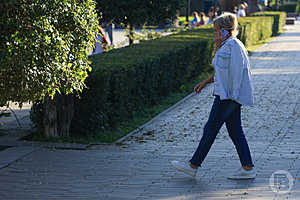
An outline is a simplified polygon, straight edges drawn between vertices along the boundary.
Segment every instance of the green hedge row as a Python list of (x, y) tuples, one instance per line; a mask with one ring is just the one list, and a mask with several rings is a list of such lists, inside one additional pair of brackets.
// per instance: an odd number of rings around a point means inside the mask
[(273, 28), (272, 29), (273, 35), (276, 35), (282, 31), (282, 29), (286, 22), (286, 13), (284, 12), (279, 12), (273, 11), (275, 12), (257, 12), (252, 14), (252, 16), (270, 16), (274, 18)]
[(299, 2), (289, 2), (285, 3), (279, 6), (279, 11), (283, 11), (289, 13), (299, 13)]
[(258, 17), (247, 17), (239, 18), (239, 39), (243, 42), (246, 47), (253, 45), (264, 39), (271, 37), (273, 34), (272, 28), (274, 23), (274, 18), (269, 16), (262, 16)]
[(144, 107), (157, 104), (171, 92), (178, 89), (192, 78), (211, 69), (210, 64), (213, 53), (213, 49), (212, 26), (206, 26), (201, 28), (149, 41), (144, 41), (138, 44), (92, 56), (91, 58), (93, 69), (86, 82), (88, 88), (82, 93), (81, 98), (75, 104), (75, 114), (72, 124), (72, 131), (87, 134), (100, 133), (115, 126), (120, 122), (132, 118), (135, 112), (140, 112)]
[[(75, 102), (75, 115), (72, 122), (72, 132), (84, 135), (99, 134), (115, 127), (121, 122), (132, 118), (135, 113), (139, 112), (148, 106), (156, 105), (171, 92), (177, 90), (185, 83), (204, 72), (212, 71), (211, 64), (213, 53), (213, 29), (211, 25), (207, 25), (202, 27), (177, 34), (149, 41), (144, 41), (139, 44), (135, 44), (131, 46), (106, 52), (102, 54), (91, 56), (93, 70), (90, 74), (86, 83), (88, 87), (81, 95), (81, 98)], [(271, 36), (274, 32), (274, 24), (279, 21), (278, 30), (280, 29), (282, 13), (270, 13), (256, 13), (256, 15), (268, 15), (266, 16), (239, 18), (240, 29), (240, 33), (238, 37), (248, 46), (256, 43)]]

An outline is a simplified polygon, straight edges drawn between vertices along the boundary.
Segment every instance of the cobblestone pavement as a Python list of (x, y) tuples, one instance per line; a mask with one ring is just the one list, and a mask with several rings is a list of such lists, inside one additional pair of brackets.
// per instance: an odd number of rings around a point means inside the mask
[[(243, 108), (242, 113), (244, 130), (250, 147), (258, 175), (256, 179), (251, 181), (235, 181), (226, 179), (226, 175), (240, 166), (236, 151), (223, 126), (212, 148), (197, 175), (196, 179), (192, 179), (174, 170), (170, 165), (169, 161), (174, 159), (185, 160), (189, 159), (197, 146), (213, 100), (211, 93), (211, 86), (207, 88), (199, 95), (195, 95), (190, 98), (146, 127), (136, 135), (129, 138), (119, 146), (93, 146), (88, 150), (83, 151), (65, 150), (57, 150), (41, 148), (35, 149), (18, 160), (0, 170), (0, 199), (92, 199), (116, 200), (147, 199), (171, 200), (214, 199), (300, 199), (300, 103), (300, 23), (290, 27), (285, 33), (264, 45), (251, 55), (252, 70), (255, 89), (256, 106)], [(284, 170), (293, 176), (288, 180), (284, 173), (274, 175), (275, 184), (282, 183), (281, 188), (273, 187), (273, 191), (269, 184), (270, 178), (278, 170)], [(10, 149), (0, 152), (0, 157), (4, 155)]]

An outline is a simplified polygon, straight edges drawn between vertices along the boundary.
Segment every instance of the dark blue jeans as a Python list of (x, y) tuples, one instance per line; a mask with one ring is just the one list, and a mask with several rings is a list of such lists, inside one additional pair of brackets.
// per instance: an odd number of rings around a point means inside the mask
[(208, 153), (219, 131), (224, 123), (225, 121), (229, 135), (235, 146), (242, 166), (254, 166), (252, 160), (250, 153), (249, 147), (242, 129), (241, 122), (241, 105), (233, 100), (220, 100), (220, 96), (215, 96), (214, 102), (210, 113), (209, 118), (204, 128), (204, 132), (198, 147), (191, 160), (190, 159), (191, 164), (198, 166), (202, 166), (201, 165)]

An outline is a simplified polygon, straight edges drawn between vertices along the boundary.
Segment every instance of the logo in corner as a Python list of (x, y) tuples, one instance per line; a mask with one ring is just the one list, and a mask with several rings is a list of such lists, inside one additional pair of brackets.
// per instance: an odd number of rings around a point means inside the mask
[(280, 194), (285, 194), (290, 192), (294, 184), (294, 179), (292, 175), (287, 171), (283, 170), (278, 170), (273, 173), (269, 179), (269, 184), (273, 192)]

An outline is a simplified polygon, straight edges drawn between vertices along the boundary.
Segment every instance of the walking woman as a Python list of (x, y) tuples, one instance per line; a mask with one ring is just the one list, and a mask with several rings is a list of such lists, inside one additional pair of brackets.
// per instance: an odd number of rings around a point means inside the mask
[(215, 71), (211, 77), (195, 86), (194, 91), (198, 94), (209, 83), (214, 83), (214, 95), (215, 97), (208, 120), (204, 128), (204, 131), (198, 147), (192, 158), (188, 162), (176, 161), (170, 163), (178, 170), (194, 177), (196, 176), (197, 170), (204, 160), (208, 153), (221, 127), (225, 123), (230, 137), (236, 148), (242, 167), (227, 178), (233, 179), (251, 179), (255, 178), (256, 174), (252, 160), (248, 144), (241, 125), (241, 105), (249, 106), (253, 105), (253, 88), (251, 80), (250, 67), (247, 51), (241, 41), (236, 38), (238, 25), (237, 19), (234, 14), (227, 13), (217, 17), (214, 21), (214, 32), (216, 52), (212, 63)]

